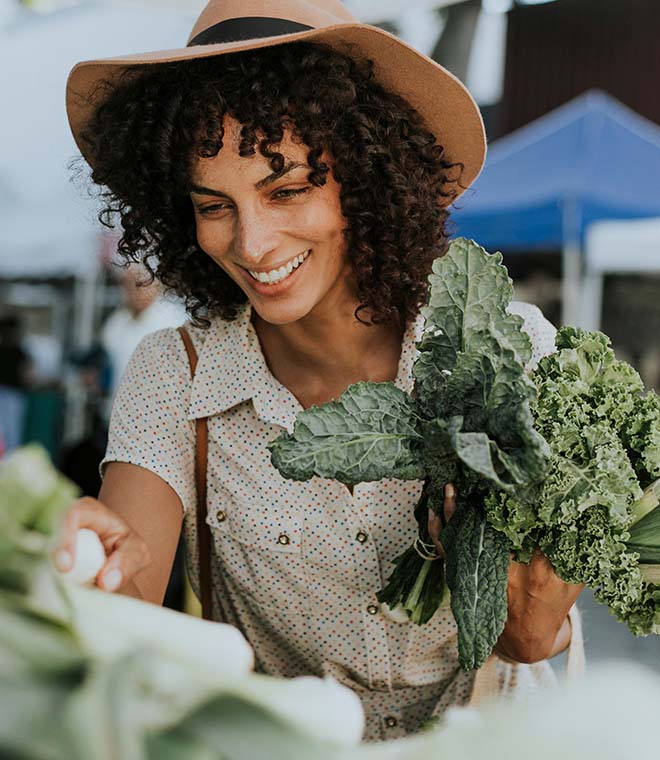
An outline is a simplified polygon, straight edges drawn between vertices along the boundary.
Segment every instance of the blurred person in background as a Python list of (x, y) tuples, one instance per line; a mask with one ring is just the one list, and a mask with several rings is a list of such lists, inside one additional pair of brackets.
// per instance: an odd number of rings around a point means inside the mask
[(181, 306), (162, 298), (162, 290), (156, 281), (151, 281), (148, 272), (139, 264), (133, 263), (116, 268), (122, 295), (121, 305), (112, 312), (103, 325), (99, 338), (89, 349), (73, 355), (71, 361), (78, 371), (81, 382), (86, 392), (87, 431), (84, 437), (64, 449), (61, 456), (61, 470), (88, 496), (97, 496), (101, 485), (99, 466), (107, 445), (107, 428), (115, 394), (132, 354), (144, 337), (161, 329), (180, 325), (185, 320), (185, 312)]
[[(306, 408), (334, 399), (355, 381), (392, 381), (412, 391), (412, 365), (424, 325), (419, 309), (425, 303), (432, 261), (448, 250), (448, 207), (479, 173), (486, 149), (479, 109), (459, 81), (434, 62), (383, 30), (361, 24), (336, 0), (255, 0), (246, 12), (244, 0), (211, 0), (198, 20), (187, 46), (167, 53), (79, 64), (68, 79), (69, 119), (78, 144), (104, 194), (107, 217), (120, 213), (123, 232), (118, 248), (127, 260), (142, 260), (164, 285), (185, 299), (191, 318), (185, 335), (171, 328), (145, 338), (129, 363), (114, 404), (100, 498), (77, 501), (66, 516), (55, 560), (63, 571), (72, 565), (76, 529), (87, 526), (98, 533), (109, 555), (96, 581), (101, 588), (161, 603), (182, 527), (186, 533), (192, 582), (211, 618), (237, 625), (254, 649), (257, 669), (275, 676), (332, 676), (356, 691), (366, 708), (366, 740), (381, 740), (415, 732), (428, 720), (471, 699), (476, 674), (459, 669), (456, 646), (457, 625), (449, 610), (441, 610), (425, 626), (390, 618), (375, 601), (385, 573), (418, 532), (412, 514), (424, 483), (388, 480), (348, 487), (319, 477), (307, 482), (284, 480), (271, 463), (267, 445)], [(507, 625), (497, 645), (497, 691), (504, 697), (521, 697), (555, 682), (547, 658), (567, 649), (572, 636), (568, 615), (582, 588), (562, 582), (541, 554), (528, 565), (512, 564)], [(510, 307), (522, 316), (533, 347), (533, 362), (554, 349), (554, 330), (535, 306), (518, 303)], [(208, 423), (207, 497), (197, 520), (196, 419)], [(206, 596), (198, 570), (197, 537), (208, 536), (211, 567)], [(186, 351), (192, 348), (200, 357), (193, 381)], [(443, 505), (448, 519), (456, 503), (450, 488)]]
[(101, 330), (101, 344), (107, 353), (111, 369), (109, 395), (111, 403), (131, 357), (141, 340), (149, 334), (168, 327), (175, 327), (183, 323), (186, 317), (184, 307), (162, 297), (162, 289), (157, 281), (151, 281), (148, 272), (139, 264), (133, 263), (119, 268), (119, 281), (121, 286), (123, 302), (106, 320)]
[(18, 317), (11, 315), (0, 317), (0, 455), (17, 447), (23, 442), (23, 424), (26, 405), (25, 391), (30, 382), (30, 357), (23, 347), (20, 321)]

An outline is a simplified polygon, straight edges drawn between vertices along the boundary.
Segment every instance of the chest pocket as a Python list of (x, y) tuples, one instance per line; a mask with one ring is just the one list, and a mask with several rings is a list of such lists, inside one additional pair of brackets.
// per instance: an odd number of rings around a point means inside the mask
[(293, 614), (302, 615), (307, 607), (308, 586), (302, 555), (303, 537), (301, 520), (295, 513), (261, 497), (243, 501), (228, 499), (207, 513), (207, 522), (211, 528), (219, 571), (224, 577), (224, 583), (233, 599), (234, 606), (253, 616), (260, 617), (266, 614), (271, 624), (286, 627)]
[(249, 500), (241, 501), (231, 498), (226, 499), (218, 506), (209, 510), (206, 520), (215, 538), (222, 540), (232, 539), (247, 548), (251, 548), (256, 552), (272, 552), (295, 555), (301, 555), (303, 542), (303, 526), (302, 521), (295, 511), (287, 509), (260, 497), (253, 497)]

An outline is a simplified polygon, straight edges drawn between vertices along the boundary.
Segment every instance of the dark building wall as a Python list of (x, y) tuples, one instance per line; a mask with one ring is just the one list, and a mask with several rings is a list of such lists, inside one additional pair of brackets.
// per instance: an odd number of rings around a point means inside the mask
[(504, 93), (492, 124), (491, 139), (509, 132), (548, 112), (587, 90), (595, 87), (603, 89), (639, 113), (660, 124), (660, 0), (560, 0), (546, 5), (517, 6), (510, 12)]

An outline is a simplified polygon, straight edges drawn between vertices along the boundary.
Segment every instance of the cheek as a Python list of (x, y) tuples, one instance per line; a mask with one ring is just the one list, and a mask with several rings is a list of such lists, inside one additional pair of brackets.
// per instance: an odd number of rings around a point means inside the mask
[(220, 264), (228, 249), (230, 243), (229, 236), (217, 226), (206, 223), (202, 220), (197, 222), (196, 229), (196, 237), (199, 247), (210, 257), (215, 261)]
[(343, 232), (348, 224), (342, 214), (339, 202), (332, 199), (305, 210), (304, 218), (301, 218), (301, 230), (305, 229), (307, 237), (318, 244), (343, 248), (344, 240)]

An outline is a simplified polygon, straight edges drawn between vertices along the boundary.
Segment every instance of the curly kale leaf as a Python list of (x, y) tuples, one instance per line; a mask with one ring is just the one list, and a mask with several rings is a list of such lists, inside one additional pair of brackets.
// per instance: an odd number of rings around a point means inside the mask
[(272, 462), (284, 477), (297, 480), (307, 480), (314, 476), (333, 478), (345, 484), (353, 484), (385, 478), (422, 479), (425, 475), (420, 452), (422, 444), (415, 401), (392, 383), (361, 382), (350, 386), (337, 400), (308, 409), (298, 415), (292, 434), (284, 433), (269, 445)]
[(650, 392), (643, 396), (636, 397), (631, 414), (621, 432), (622, 439), (628, 451), (630, 459), (637, 474), (643, 488), (660, 477), (660, 399), (656, 393)]
[(630, 536), (624, 528), (613, 525), (609, 512), (605, 507), (596, 506), (581, 514), (570, 529), (560, 524), (546, 530), (540, 535), (539, 546), (549, 557), (557, 574), (564, 580), (571, 583), (586, 583), (593, 591), (596, 599), (609, 607), (610, 611), (636, 635), (646, 635), (653, 632), (660, 623), (660, 587), (645, 583), (635, 554), (628, 551), (625, 543)]
[(504, 628), (507, 616), (507, 584), (509, 561), (509, 544), (506, 538), (488, 523), (482, 510), (474, 502), (459, 498), (459, 503), (456, 511), (442, 532), (441, 539), (445, 550), (446, 578), (451, 594), (451, 608), (458, 625), (459, 663), (466, 671), (480, 667), (490, 654)]
[(657, 599), (660, 589), (645, 582), (637, 561), (638, 556), (627, 545), (632, 503), (641, 496), (641, 488), (660, 474), (660, 406), (654, 393), (642, 395), (643, 383), (632, 367), (616, 359), (605, 335), (565, 326), (557, 335), (557, 353), (542, 359), (532, 377), (539, 393), (532, 407), (537, 428), (552, 447), (550, 467), (536, 498), (525, 488), (512, 495), (491, 492), (485, 500), (487, 519), (510, 540), (518, 559), (526, 560), (537, 543), (547, 555), (560, 576), (568, 582), (585, 583), (594, 589), (595, 596), (636, 633), (650, 633), (658, 623)]

